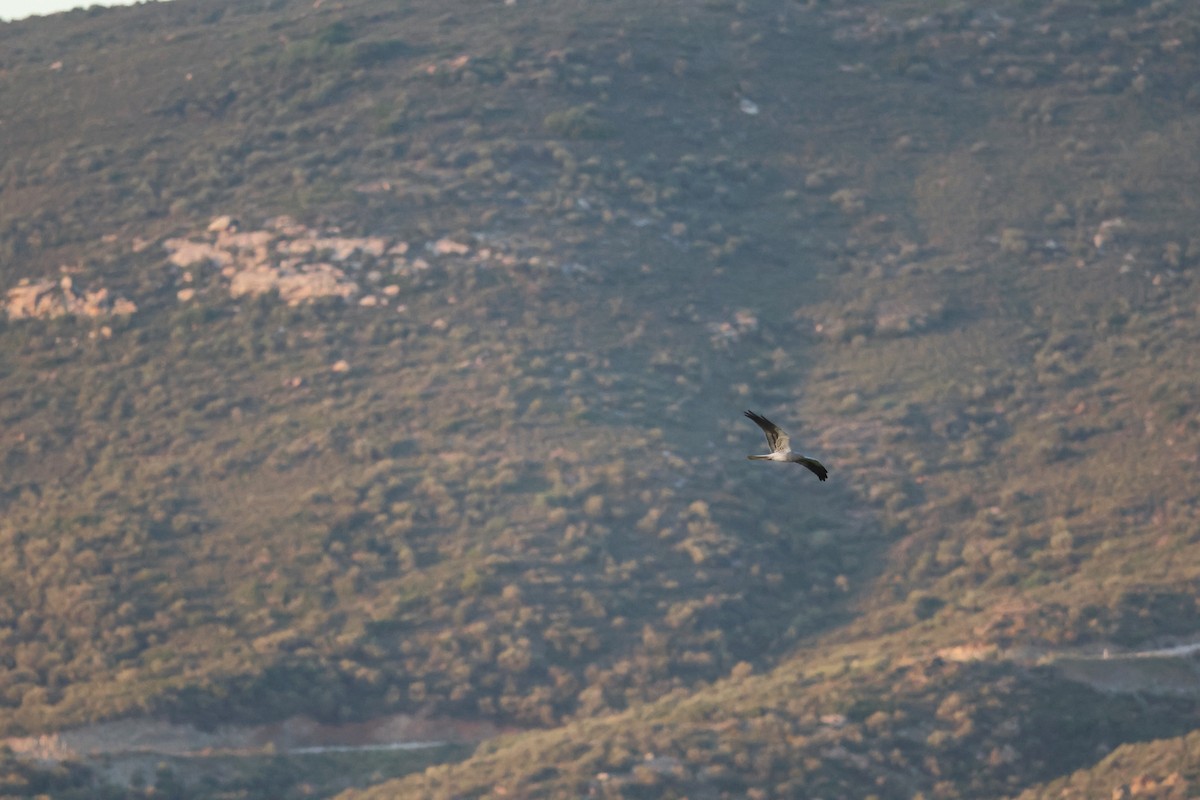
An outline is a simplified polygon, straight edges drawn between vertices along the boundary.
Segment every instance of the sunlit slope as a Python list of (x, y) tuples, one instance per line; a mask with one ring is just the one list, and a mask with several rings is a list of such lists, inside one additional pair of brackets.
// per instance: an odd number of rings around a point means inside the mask
[[(950, 797), (1005, 797), (1034, 781), (1070, 773), (1119, 741), (1177, 734), (1193, 725), (1196, 700), (1104, 694), (1066, 680), (1049, 670), (1019, 668), (1002, 661), (954, 662), (935, 657), (878, 656), (868, 647), (854, 646), (807, 653), (761, 676), (744, 667), (700, 693), (673, 696), (614, 716), (581, 720), (555, 730), (502, 738), (485, 744), (462, 765), (432, 767), (422, 774), (343, 797), (417, 797), (440, 798), (498, 795), (533, 797), (616, 796), (871, 796), (900, 799), (931, 791)], [(883, 640), (885, 649), (903, 644), (895, 639)], [(1159, 749), (1170, 754), (1173, 745), (1163, 742)]]
[[(9, 647), (1, 719), (10, 731), (39, 731), (122, 714), (153, 713), (206, 724), (311, 713), (328, 720), (407, 710), (547, 729), (492, 744), (465, 763), (378, 790), (379, 796), (480, 793), (496, 784), (533, 797), (579, 792), (598, 780), (616, 794), (727, 792), (1005, 796), (1090, 767), (1108, 746), (1187, 732), (1192, 701), (1140, 705), (1011, 658), (1021, 647), (1137, 646), (1196, 634), (1196, 309), (1194, 217), (1196, 12), (1182, 6), (1110, 3), (1090, 17), (1061, 6), (1001, 8), (996, 15), (898, 5), (890, 18), (851, 6), (828, 10), (741, 4), (516, 4), (458, 13), (429, 6), (174, 3), (5, 29), (2, 227), (3, 285), (63, 274), (137, 303), (130, 318), (7, 320), (0, 329), (5, 443), (0, 601)], [(170, 266), (166, 237), (210, 241), (209, 220), (226, 213), (254, 233), (286, 213), (326, 237), (381, 236), (400, 255), (338, 262), (357, 288), (351, 297), (289, 307), (281, 293), (235, 298), (219, 265)], [(826, 486), (798, 469), (746, 463), (762, 437), (739, 413), (747, 406), (772, 416), (832, 469)]]
[[(416, 791), (444, 797), (499, 785), (528, 796), (566, 796), (590, 787), (620, 796), (758, 791), (770, 796), (826, 791), (836, 796), (872, 788), (884, 797), (935, 791), (951, 796), (999, 796), (1080, 768), (1070, 785), (1146, 784), (1136, 763), (1111, 758), (1093, 780), (1086, 766), (1118, 742), (1160, 736), (1157, 753), (1185, 752), (1193, 700), (1172, 699), (1147, 712), (1046, 671), (1030, 684), (1026, 666), (1008, 661), (1010, 649), (1085, 644), (1133, 647), (1196, 634), (1196, 402), (1195, 252), (1186, 221), (1194, 202), (1177, 178), (1198, 155), (1184, 133), (1195, 122), (1169, 114), (1194, 68), (1187, 60), (1118, 92), (1101, 79), (1127, 51), (1123, 25), (1141, 24), (1145, 47), (1159, 47), (1160, 35), (1190, 24), (1176, 15), (1151, 25), (1145, 16), (1072, 33), (1095, 44), (1074, 52), (1075, 67), (1058, 76), (1015, 77), (986, 92), (991, 116), (946, 151), (898, 137), (887, 162), (917, 166), (917, 179), (864, 169), (862, 210), (851, 195), (833, 199), (860, 222), (843, 246), (830, 251), (841, 271), (830, 299), (798, 307), (795, 319), (824, 338), (795, 392), (819, 433), (820, 451), (856, 470), (883, 531), (898, 538), (868, 590), (855, 595), (861, 616), (795, 653), (795, 664), (821, 661), (830, 643), (849, 640), (880, 663), (844, 681), (882, 715), (847, 734), (857, 747), (812, 746), (807, 736), (832, 736), (833, 724), (803, 726), (800, 709), (829, 695), (829, 688), (779, 687), (744, 679), (750, 717), (769, 721), (782, 695), (795, 705), (771, 734), (750, 735), (733, 698), (715, 689), (694, 696), (711, 710), (700, 738), (685, 732), (686, 701), (662, 701), (663, 725), (623, 716), (574, 738), (572, 729), (528, 738), (378, 793)], [(937, 690), (940, 707), (913, 716), (963, 724), (942, 736), (927, 728), (902, 735), (914, 751), (890, 747), (887, 729), (905, 694), (903, 675), (884, 666), (904, 658), (943, 660), (980, 655), (989, 666), (948, 666), (955, 679)], [(1014, 712), (1009, 725), (989, 719), (981, 729), (1012, 740), (974, 740), (974, 724), (988, 707)], [(1178, 768), (1154, 779), (1162, 792), (1184, 791)], [(991, 695), (1014, 681), (1029, 691), (1024, 699)], [(963, 74), (977, 74), (978, 62), (964, 56)], [(840, 761), (856, 765), (855, 777), (842, 777)], [(1052, 731), (1045, 742), (1030, 733), (1037, 727)]]
[[(765, 314), (743, 304), (814, 275), (787, 262), (798, 234), (759, 225), (810, 209), (844, 228), (818, 195), (779, 199), (803, 181), (800, 166), (781, 172), (762, 145), (737, 154), (734, 139), (787, 139), (738, 109), (732, 75), (750, 31), (698, 56), (665, 61), (658, 43), (695, 24), (697, 42), (730, 24), (729, 9), (631, 16), (625, 28), (606, 12), (579, 46), (565, 18), (519, 13), (452, 27), (433, 10), (400, 13), (365, 5), (334, 14), (298, 7), (199, 13), (190, 5), (133, 13), (68, 18), (109, 32), (109, 45), (74, 50), (75, 65), (44, 63), (68, 28), (30, 28), (47, 42), (13, 49), (15, 106), (28, 115), (6, 135), (26, 156), (6, 164), (12, 280), (69, 274), (77, 292), (102, 286), (138, 305), (133, 316), (7, 321), (6, 604), (15, 656), (6, 687), (8, 728), (32, 731), (136, 712), (207, 723), (311, 713), (334, 720), (395, 709), (549, 725), (566, 713), (602, 711), (720, 676), (740, 660), (764, 661), (845, 610), (847, 577), (869, 572), (881, 535), (867, 514), (851, 513), (853, 483), (819, 493), (797, 474), (744, 471), (742, 453), (759, 447), (759, 433), (739, 418), (741, 404), (780, 407), (805, 368), (803, 341), (782, 295)], [(203, 243), (218, 212), (234, 213), (248, 236), (290, 212), (328, 238), (366, 232), (409, 250), (403, 270), (341, 264), (364, 289), (352, 298), (290, 307), (278, 296), (231, 298), (239, 283), (216, 263), (169, 264), (165, 235)], [(29, 133), (63, 111), (18, 102), (48, 80), (68, 83), (83, 137), (52, 147)], [(133, 64), (149, 78), (127, 95), (115, 73)], [(425, 248), (445, 239), (463, 252)], [(216, 46), (201, 63), (183, 57)], [(361, 306), (365, 294), (393, 301)]]
[(1197, 760), (1194, 754), (1200, 737), (1194, 732), (1186, 736), (1121, 746), (1094, 767), (1028, 790), (1019, 796), (1024, 799), (1045, 797), (1066, 798), (1081, 798), (1102, 795), (1111, 795), (1121, 792), (1134, 796), (1154, 798), (1183, 798), (1194, 792), (1200, 776), (1197, 772)]

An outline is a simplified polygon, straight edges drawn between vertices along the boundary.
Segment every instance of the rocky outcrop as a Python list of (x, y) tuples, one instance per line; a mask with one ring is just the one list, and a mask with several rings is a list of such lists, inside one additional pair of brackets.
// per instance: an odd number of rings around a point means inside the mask
[[(508, 252), (504, 242), (492, 241), (484, 247), (446, 237), (426, 242), (421, 250), (425, 257), (410, 253), (410, 243), (380, 236), (344, 237), (336, 230), (316, 230), (285, 216), (272, 219), (261, 229), (243, 230), (238, 219), (225, 214), (214, 219), (204, 230), (187, 236), (162, 239), (166, 262), (180, 281), (171, 289), (180, 303), (194, 302), (204, 289), (195, 276), (209, 272), (218, 274), (217, 282), (233, 299), (276, 292), (286, 304), (296, 305), (324, 298), (339, 298), (366, 307), (386, 307), (402, 293), (403, 278), (430, 268), (430, 263), (456, 262), (463, 265), (513, 267), (523, 260)], [(113, 297), (105, 287), (81, 292), (68, 275), (59, 280), (24, 280), (6, 292), (3, 309), (10, 319), (50, 318), (68, 315), (97, 317), (135, 313), (138, 305), (125, 298)], [(148, 243), (135, 238), (133, 252), (141, 252)], [(535, 257), (527, 260), (528, 265), (540, 264)]]
[[(364, 260), (382, 258), (387, 248), (387, 241), (379, 237), (363, 238), (322, 235), (285, 217), (276, 218), (263, 230), (241, 231), (237, 219), (227, 215), (215, 218), (201, 237), (168, 239), (163, 242), (171, 265), (187, 269), (217, 268), (229, 281), (229, 293), (234, 298), (277, 292), (286, 303), (294, 305), (324, 297), (350, 298), (362, 292), (359, 283), (347, 273), (347, 267), (362, 267)], [(194, 295), (181, 296), (182, 303)]]
[(234, 273), (230, 285), (230, 295), (235, 298), (247, 295), (260, 295), (277, 289), (281, 299), (290, 305), (295, 305), (321, 297), (333, 296), (347, 299), (359, 293), (359, 286), (347, 277), (344, 271), (329, 264), (318, 263), (300, 268), (283, 269), (266, 266), (254, 266)]
[[(408, 243), (381, 237), (352, 237), (339, 235), (337, 231), (318, 231), (282, 215), (268, 222), (262, 230), (241, 230), (237, 219), (227, 215), (215, 218), (203, 234), (164, 240), (170, 265), (184, 269), (219, 269), (233, 298), (277, 292), (285, 303), (295, 305), (326, 297), (358, 298), (361, 306), (386, 306), (397, 293), (395, 285), (381, 285), (377, 294), (372, 290), (386, 278), (429, 266), (421, 259), (407, 260)], [(436, 254), (463, 257), (471, 254), (472, 247), (442, 239), (430, 250)], [(179, 295), (182, 303), (193, 298), (194, 294)]]
[(231, 253), (208, 242), (197, 242), (184, 239), (168, 239), (163, 244), (169, 253), (168, 261), (175, 266), (184, 268), (196, 266), (212, 266), (221, 267), (234, 263)]
[(112, 297), (108, 289), (104, 288), (82, 291), (78, 290), (70, 276), (65, 276), (59, 281), (50, 280), (32, 281), (23, 278), (17, 286), (7, 290), (4, 309), (9, 319), (46, 319), (68, 316), (98, 317), (134, 314), (138, 307), (130, 300), (120, 297)]

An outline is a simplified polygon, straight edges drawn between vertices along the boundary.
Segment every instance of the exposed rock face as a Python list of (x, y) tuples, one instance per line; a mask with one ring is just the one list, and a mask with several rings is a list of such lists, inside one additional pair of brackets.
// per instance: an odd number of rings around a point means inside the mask
[(45, 319), (70, 315), (93, 317), (131, 314), (137, 312), (137, 305), (124, 298), (113, 298), (105, 287), (80, 293), (75, 288), (72, 279), (68, 276), (59, 281), (45, 280), (30, 282), (26, 279), (17, 286), (8, 290), (4, 310), (10, 319), (40, 318)]
[[(277, 291), (285, 303), (295, 305), (323, 297), (352, 298), (364, 292), (354, 273), (365, 266), (391, 266), (393, 273), (420, 267), (401, 258), (408, 249), (407, 242), (395, 242), (383, 237), (343, 237), (334, 232), (315, 231), (285, 216), (272, 219), (263, 230), (242, 231), (234, 217), (224, 216), (215, 218), (201, 237), (169, 239), (163, 242), (170, 264), (182, 268), (217, 267), (229, 281), (229, 292), (235, 298)], [(437, 252), (462, 256), (470, 252), (470, 246), (460, 244), (457, 249)], [(362, 305), (387, 305), (386, 300), (368, 295)]]
[(184, 239), (168, 239), (163, 244), (170, 254), (168, 259), (173, 265), (183, 268), (194, 266), (224, 266), (232, 263), (233, 259), (230, 253), (210, 243), (189, 241)]
[[(358, 237), (340, 236), (338, 230), (316, 230), (283, 216), (270, 220), (261, 230), (243, 230), (238, 219), (224, 214), (193, 235), (162, 240), (168, 265), (180, 271), (180, 285), (171, 287), (181, 304), (198, 300), (203, 289), (192, 285), (195, 274), (218, 270), (233, 299), (275, 292), (290, 306), (328, 297), (355, 300), (363, 308), (387, 307), (402, 291), (395, 279), (430, 268), (425, 258), (410, 255), (410, 243), (379, 236)], [(80, 293), (68, 275), (60, 280), (24, 281), (6, 292), (3, 309), (11, 319), (48, 318), (70, 315), (94, 317), (131, 314), (138, 310), (136, 304), (125, 298), (113, 298), (105, 288)], [(483, 248), (447, 237), (427, 242), (422, 251), (432, 260), (488, 267), (512, 267), (523, 261), (531, 266), (542, 264), (536, 257), (523, 259), (508, 251), (507, 243), (496, 239)], [(149, 243), (135, 238), (132, 250), (140, 253)]]
[(208, 227), (208, 231), (218, 233), (237, 229), (238, 225), (238, 221), (230, 215), (222, 215), (213, 219)]
[(290, 305), (295, 305), (321, 297), (337, 296), (346, 299), (358, 293), (359, 286), (347, 277), (343, 271), (331, 265), (319, 263), (298, 268), (277, 268), (256, 266), (234, 273), (230, 285), (231, 296), (235, 298), (247, 295), (256, 295), (278, 290), (280, 297)]
[(442, 238), (433, 243), (429, 249), (433, 252), (440, 255), (448, 254), (459, 255), (465, 255), (471, 250), (468, 245), (446, 238)]

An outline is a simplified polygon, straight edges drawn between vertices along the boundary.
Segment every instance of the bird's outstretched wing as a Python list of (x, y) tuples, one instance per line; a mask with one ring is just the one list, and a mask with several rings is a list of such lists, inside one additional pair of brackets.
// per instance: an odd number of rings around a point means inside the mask
[(828, 476), (828, 471), (820, 462), (815, 459), (807, 457), (801, 457), (795, 462), (805, 467), (814, 473), (818, 478), (822, 482), (826, 481)]
[(748, 410), (743, 414), (753, 421), (763, 430), (769, 446), (773, 452), (787, 452), (790, 448), (790, 442), (788, 434), (766, 418)]

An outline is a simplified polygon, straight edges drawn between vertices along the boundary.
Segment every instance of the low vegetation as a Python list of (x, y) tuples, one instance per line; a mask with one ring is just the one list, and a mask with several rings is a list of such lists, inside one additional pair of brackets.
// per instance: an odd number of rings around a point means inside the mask
[[(207, 784), (186, 781), (183, 767), (111, 781), (97, 764), (45, 767), (4, 755), (6, 796), (178, 796), (517, 797), (1094, 796), (1095, 787), (1174, 798), (1194, 787), (1195, 698), (1098, 691), (1029, 655), (1058, 649), (1139, 648), (1195, 638), (1197, 630), (1197, 261), (1193, 190), (1200, 13), (1184, 2), (1111, 2), (1084, 16), (1070, 2), (1002, 3), (992, 12), (947, 3), (735, 4), (494, 4), (464, 13), (430, 4), (175, 2), (93, 10), (0, 25), (0, 289), (64, 276), (136, 303), (130, 316), (0, 320), (0, 731), (18, 737), (123, 717), (163, 717), (204, 727), (308, 715), (334, 723), (399, 712), (497, 723), (510, 735), (432, 757), (362, 753), (307, 765), (263, 754)], [(314, 254), (348, 273), (361, 293), (291, 305), (277, 292), (234, 297), (218, 263), (172, 264), (167, 239), (201, 240), (219, 215), (245, 235), (287, 216), (328, 236), (380, 236), (398, 256)], [(796, 470), (745, 463), (762, 438), (739, 414), (747, 406), (775, 417), (832, 470), (827, 486)]]

